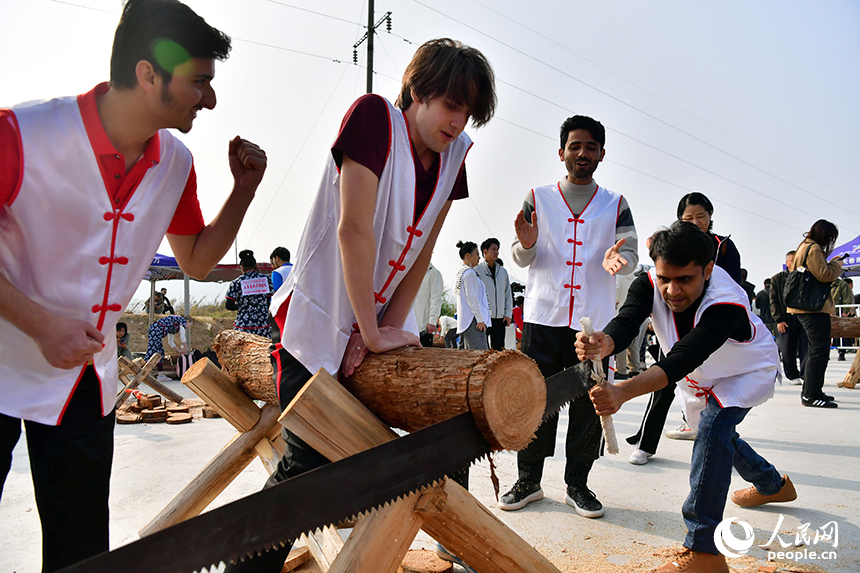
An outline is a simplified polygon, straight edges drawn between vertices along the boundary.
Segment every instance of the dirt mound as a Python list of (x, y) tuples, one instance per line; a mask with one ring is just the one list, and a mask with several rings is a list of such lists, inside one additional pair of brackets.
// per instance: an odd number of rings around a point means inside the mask
[[(233, 317), (210, 317), (194, 316), (190, 327), (191, 347), (204, 351), (208, 349), (217, 335), (224, 330), (232, 329), (233, 323)], [(147, 332), (149, 324), (148, 314), (142, 314), (124, 313), (120, 320), (128, 325), (129, 337), (129, 349), (133, 352), (146, 353), (147, 345)], [(175, 354), (165, 342), (165, 350), (169, 356)], [(167, 315), (155, 315), (155, 320), (162, 318)]]

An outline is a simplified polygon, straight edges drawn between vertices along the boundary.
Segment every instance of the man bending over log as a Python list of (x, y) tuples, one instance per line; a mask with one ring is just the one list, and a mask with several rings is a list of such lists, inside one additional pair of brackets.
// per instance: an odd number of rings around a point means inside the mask
[(134, 293), (165, 234), (182, 269), (193, 278), (204, 278), (230, 247), (266, 168), (265, 152), (238, 136), (229, 143), (229, 161), (234, 180), (233, 188), (219, 216), (205, 226), (197, 198), (196, 176), (190, 151), (167, 130), (189, 131), (198, 111), (216, 106), (212, 82), (216, 60), (227, 59), (231, 40), (177, 0), (127, 0), (115, 35), (109, 81), (83, 95), (0, 109), (0, 489), (5, 481), (24, 419), (35, 493), (43, 530), (43, 571), (54, 571), (108, 549), (108, 500), (113, 447), (114, 414), (118, 379), (114, 325)]
[(649, 251), (656, 267), (636, 278), (619, 313), (607, 326), (590, 337), (579, 332), (575, 347), (581, 360), (600, 358), (612, 354), (616, 348), (626, 348), (638, 333), (640, 325), (649, 315), (662, 348), (669, 350), (665, 358), (640, 375), (613, 385), (594, 386), (589, 393), (598, 415), (615, 414), (624, 402), (664, 387), (671, 381), (678, 381), (676, 392), (684, 404), (687, 422), (699, 433), (693, 447), (690, 476), (691, 491), (681, 510), (688, 529), (682, 552), (658, 569), (656, 573), (729, 573), (724, 556), (717, 551), (713, 531), (722, 520), (733, 468), (754, 486), (731, 494), (732, 501), (743, 507), (796, 500), (794, 485), (739, 437), (736, 428), (752, 407), (772, 398), (778, 371), (778, 353), (772, 337), (759, 318), (752, 313), (746, 292), (722, 269), (713, 265), (713, 242), (693, 224), (679, 221), (653, 235)]
[[(408, 331), (404, 325), (430, 261), (436, 239), (453, 200), (468, 196), (464, 161), (472, 141), (463, 131), (470, 118), (476, 128), (490, 121), (496, 105), (493, 70), (481, 52), (449, 39), (436, 39), (421, 46), (406, 69), (400, 93), (394, 105), (377, 95), (362, 95), (347, 112), (335, 141), (296, 256), (296, 266), (272, 300), (271, 311), (282, 337), (272, 356), (281, 405), (284, 409), (317, 369), (349, 376), (369, 352), (379, 353), (409, 345), (420, 346), (415, 322)], [(284, 429), (286, 452), (270, 482), (279, 482), (326, 463), (325, 458)], [(235, 566), (230, 570), (280, 571), (290, 546)]]

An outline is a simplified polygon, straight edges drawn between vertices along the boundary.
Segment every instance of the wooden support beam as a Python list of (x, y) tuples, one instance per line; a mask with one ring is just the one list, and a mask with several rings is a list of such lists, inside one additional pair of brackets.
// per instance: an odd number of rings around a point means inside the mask
[(300, 548), (292, 550), (289, 554), (282, 569), (281, 573), (289, 573), (312, 558), (310, 551), (307, 547), (300, 547)]
[[(398, 555), (401, 560), (418, 529), (423, 528), (453, 553), (483, 573), (559, 573), (555, 567), (458, 484), (446, 479), (443, 494), (430, 497), (412, 495), (377, 509), (360, 521), (332, 566), (333, 571), (394, 572), (399, 564), (380, 566), (380, 559), (396, 560)], [(306, 384), (280, 417), (279, 422), (315, 449), (333, 461), (355, 454), (395, 438), (395, 434), (326, 372), (320, 369)], [(381, 546), (374, 544), (370, 550), (367, 546), (375, 537), (386, 540)]]
[(140, 537), (145, 536), (200, 514), (235, 478), (257, 455), (256, 445), (265, 438), (277, 438), (281, 427), (276, 423), (281, 409), (268, 403), (263, 407), (258, 423), (246, 432), (237, 434), (229, 444), (210, 461), (207, 465), (159, 514), (140, 530)]
[(190, 388), (210, 405), (224, 418), (238, 430), (244, 432), (255, 426), (260, 417), (260, 408), (254, 403), (252, 399), (233, 383), (229, 376), (208, 359), (205, 358), (194, 363), (182, 377), (182, 383)]
[(344, 546), (344, 543), (336, 528), (331, 526), (327, 526), (317, 530), (309, 535), (305, 534), (301, 534), (300, 541), (305, 543), (313, 557), (318, 567), (322, 573), (328, 572), (331, 566)]
[(327, 573), (376, 573), (397, 570), (424, 521), (424, 515), (413, 510), (424, 496), (434, 496), (436, 487), (428, 493), (418, 492), (373, 510), (356, 525), (343, 549), (334, 561)]
[(137, 366), (125, 357), (119, 357), (118, 362), (118, 366), (120, 370), (121, 376), (125, 376), (130, 377), (130, 380), (120, 392), (115, 403), (115, 408), (119, 408), (131, 395), (131, 391), (136, 389), (144, 380), (155, 367), (162, 358), (157, 352), (150, 358), (142, 368), (138, 367), (136, 374), (132, 367)]
[(843, 381), (838, 384), (840, 385), (853, 390), (860, 379), (860, 351), (855, 356), (855, 357)]
[[(157, 381), (150, 373), (144, 377), (142, 381), (154, 390), (171, 401), (178, 403), (181, 403), (183, 399), (181, 395), (178, 394), (165, 385)], [(119, 357), (119, 362), (131, 370), (135, 375), (139, 374), (142, 369), (142, 367), (124, 357)]]

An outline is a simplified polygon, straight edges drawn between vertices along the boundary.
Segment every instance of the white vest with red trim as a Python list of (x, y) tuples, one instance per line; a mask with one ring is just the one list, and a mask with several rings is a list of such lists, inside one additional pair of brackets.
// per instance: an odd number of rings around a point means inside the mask
[[(758, 317), (752, 313), (746, 293), (721, 267), (714, 266), (712, 275), (701, 303), (694, 316), (694, 327), (698, 324), (704, 311), (715, 304), (734, 304), (745, 309), (753, 334), (752, 340), (741, 342), (729, 339), (697, 368), (683, 379), (677, 382), (676, 394), (685, 409), (687, 423), (691, 428), (696, 429), (708, 395), (712, 395), (722, 407), (738, 407), (749, 408), (762, 404), (773, 396), (778, 373), (778, 354), (776, 346), (770, 333)], [(652, 323), (662, 349), (671, 349), (679, 340), (673, 313), (663, 299), (656, 281), (656, 270), (652, 268), (648, 274), (654, 289)]]
[[(340, 216), (340, 174), (333, 159), (329, 156), (325, 173), (305, 227), (292, 270), (284, 285), (273, 296), (270, 309), (274, 316), (289, 296), (289, 304), (281, 340), (283, 347), (313, 374), (321, 368), (336, 376), (356, 319), (347, 294), (337, 233)], [(438, 177), (433, 196), (413, 227), (413, 215), (415, 207), (416, 178), (407, 123), (401, 111), (386, 101), (389, 109), (391, 139), (385, 166), (379, 179), (374, 215), (375, 259), (373, 282), (378, 317), (382, 318), (388, 300), (416, 260), (449, 196), (471, 144), (470, 139), (464, 132), (441, 153)], [(418, 333), (410, 312), (408, 329)]]
[[(112, 412), (118, 389), (115, 324), (133, 295), (167, 229), (185, 187), (192, 164), (191, 152), (165, 130), (160, 131), (160, 162), (149, 169), (126, 205), (116, 210), (108, 194), (75, 97), (21, 105), (13, 109), (22, 139), (24, 173), (19, 191), (10, 206), (0, 208), (0, 272), (26, 296), (56, 314), (89, 322), (104, 334), (104, 349), (94, 357), (94, 366), (101, 384), (102, 415)], [(65, 370), (50, 366), (33, 340), (4, 319), (0, 318), (0, 413), (49, 425), (58, 425), (84, 367)]]
[(558, 184), (533, 188), (534, 207), (538, 217), (538, 235), (535, 258), (530, 266), (524, 308), (524, 322), (549, 326), (566, 326), (580, 331), (580, 317), (591, 317), (596, 331), (601, 329), (614, 317), (615, 299), (615, 277), (604, 270), (602, 264), (605, 252), (616, 243), (616, 226), (621, 195), (599, 186), (579, 218), (575, 216), (566, 202)]

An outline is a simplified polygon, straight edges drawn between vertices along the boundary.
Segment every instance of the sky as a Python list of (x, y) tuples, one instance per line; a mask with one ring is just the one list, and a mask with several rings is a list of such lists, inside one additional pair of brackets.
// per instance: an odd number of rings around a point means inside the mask
[[(558, 128), (567, 116), (590, 115), (607, 127), (606, 158), (595, 174), (596, 182), (627, 197), (640, 238), (640, 259), (650, 264), (643, 239), (674, 220), (678, 200), (691, 190), (705, 193), (715, 205), (714, 232), (732, 237), (755, 286), (781, 269), (785, 252), (796, 247), (815, 220), (825, 217), (840, 228), (839, 245), (860, 234), (860, 147), (856, 139), (860, 129), (860, 2), (854, 0), (809, 2), (778, 0), (558, 2), (550, 0), (531, 3), (497, 0), (375, 0), (374, 22), (391, 11), (391, 34), (382, 24), (375, 37), (373, 92), (395, 100), (404, 68), (421, 42), (448, 36), (483, 51), (495, 69), (498, 104), (495, 119), (480, 129), (466, 129), (475, 142), (467, 160), (470, 198), (455, 202), (436, 244), (433, 260), (450, 286), (459, 265), (456, 242), (497, 237), (512, 280), (526, 281), (528, 271), (515, 266), (510, 255), (514, 219), (531, 187), (557, 182), (566, 174), (558, 156)], [(353, 45), (367, 31), (367, 2), (360, 0), (200, 0), (186, 2), (210, 23), (234, 38), (230, 59), (216, 65), (217, 107), (199, 113), (191, 133), (179, 136), (194, 153), (202, 212), (207, 222), (216, 215), (233, 186), (227, 160), (227, 141), (238, 133), (267, 151), (268, 169), (225, 263), (235, 263), (238, 250), (250, 248), (262, 262), (277, 245), (296, 252), (326, 158), (345, 111), (366, 89), (366, 52), (363, 44), (353, 65)], [(28, 100), (83, 93), (108, 78), (111, 43), (122, 5), (121, 0), (0, 0), (0, 107)], [(228, 285), (192, 285), (192, 298), (221, 299)], [(180, 296), (181, 282), (163, 283), (173, 298)], [(148, 297), (148, 286), (142, 285), (135, 298)], [(171, 254), (166, 240), (158, 252)]]

